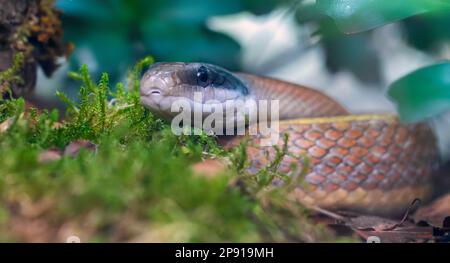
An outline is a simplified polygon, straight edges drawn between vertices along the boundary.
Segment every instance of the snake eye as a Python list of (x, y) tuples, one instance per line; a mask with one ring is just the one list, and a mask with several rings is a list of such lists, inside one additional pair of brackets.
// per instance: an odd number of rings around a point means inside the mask
[(198, 85), (203, 86), (201, 87), (206, 87), (209, 83), (209, 76), (207, 68), (203, 66), (201, 66), (197, 71), (197, 81)]

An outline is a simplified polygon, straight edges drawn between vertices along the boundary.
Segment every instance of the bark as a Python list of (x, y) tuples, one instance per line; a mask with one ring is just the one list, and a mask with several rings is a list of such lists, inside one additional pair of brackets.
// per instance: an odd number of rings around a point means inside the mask
[(34, 89), (36, 82), (36, 75), (37, 65), (41, 66), (46, 74), (50, 76), (57, 67), (56, 59), (61, 56), (69, 54), (69, 46), (62, 43), (62, 34), (61, 23), (59, 18), (60, 14), (53, 7), (53, 1), (45, 0), (0, 0), (0, 72), (12, 67), (15, 55), (19, 52), (24, 53), (24, 63), (18, 75), (22, 80), (10, 84), (14, 96), (23, 96), (31, 93)]

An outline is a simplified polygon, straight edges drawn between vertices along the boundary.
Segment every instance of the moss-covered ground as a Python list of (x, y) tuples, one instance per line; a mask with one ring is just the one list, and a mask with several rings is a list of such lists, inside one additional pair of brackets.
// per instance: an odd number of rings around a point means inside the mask
[[(249, 175), (246, 171), (245, 143), (232, 150), (225, 150), (218, 145), (215, 138), (206, 135), (192, 136), (176, 136), (170, 132), (170, 125), (155, 117), (140, 104), (139, 93), (139, 77), (143, 69), (153, 62), (147, 57), (130, 70), (128, 81), (111, 86), (105, 73), (99, 81), (92, 80), (86, 67), (70, 75), (81, 84), (78, 100), (72, 101), (62, 94), (57, 95), (68, 105), (65, 113), (43, 111), (25, 107), (25, 99), (2, 99), (0, 105), (0, 241), (51, 242), (64, 242), (68, 236), (77, 235), (84, 242), (134, 242), (263, 242), (334, 241), (333, 235), (325, 228), (312, 224), (308, 218), (308, 211), (288, 198), (288, 193), (292, 188), (290, 179), (283, 187), (269, 188), (270, 179), (276, 176), (283, 177), (275, 171), (276, 163), (271, 164), (256, 175)], [(219, 158), (229, 160), (229, 167), (213, 177), (200, 176), (193, 171), (192, 165), (202, 160)], [(49, 160), (44, 156), (50, 151), (62, 153), (67, 145), (80, 140), (87, 140), (95, 145), (95, 150), (82, 148), (77, 155), (61, 154), (60, 158)], [(3, 83), (14, 80), (12, 70), (3, 76)], [(282, 149), (278, 149), (279, 156), (286, 153)]]

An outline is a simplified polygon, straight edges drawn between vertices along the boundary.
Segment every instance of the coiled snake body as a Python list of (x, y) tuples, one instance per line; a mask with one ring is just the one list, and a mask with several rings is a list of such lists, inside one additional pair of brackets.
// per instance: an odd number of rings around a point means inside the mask
[[(201, 92), (203, 99), (200, 104), (213, 99), (219, 102), (254, 99), (259, 100), (278, 100), (280, 106), (279, 119), (279, 129), (281, 134), (288, 134), (288, 151), (296, 155), (306, 155), (311, 162), (305, 178), (307, 185), (296, 189), (294, 195), (301, 202), (330, 209), (348, 209), (380, 214), (402, 213), (414, 198), (426, 198), (430, 191), (432, 174), (437, 165), (439, 158), (435, 137), (427, 124), (402, 124), (394, 114), (365, 115), (351, 115), (339, 104), (324, 94), (309, 88), (269, 78), (231, 72), (213, 65), (201, 63), (177, 63), (157, 63), (148, 70), (141, 80), (141, 102), (153, 111), (167, 118), (172, 118), (177, 113), (171, 113), (171, 104), (179, 98), (187, 99), (194, 104), (194, 92)], [(252, 136), (247, 150), (251, 170), (255, 171), (270, 162), (274, 155), (274, 149), (269, 147), (260, 147), (261, 136)], [(291, 156), (286, 156), (281, 162), (280, 171), (286, 173), (291, 172), (292, 162), (297, 163), (301, 167), (303, 163)], [(279, 147), (285, 143), (281, 137), (278, 142)]]

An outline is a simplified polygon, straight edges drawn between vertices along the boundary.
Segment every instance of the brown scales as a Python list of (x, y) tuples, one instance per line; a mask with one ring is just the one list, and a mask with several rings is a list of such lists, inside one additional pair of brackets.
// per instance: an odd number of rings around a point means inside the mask
[[(280, 119), (294, 119), (280, 121), (280, 134), (288, 134), (288, 149), (290, 153), (309, 158), (311, 164), (305, 175), (306, 187), (298, 187), (293, 196), (305, 204), (320, 206), (324, 208), (357, 210), (381, 214), (389, 214), (402, 213), (415, 198), (425, 199), (429, 193), (432, 174), (439, 160), (439, 156), (434, 135), (427, 124), (402, 124), (394, 115), (351, 115), (335, 101), (319, 92), (300, 86), (276, 80), (246, 75), (239, 75), (247, 80), (258, 98), (280, 98)], [(274, 147), (259, 147), (261, 136), (253, 136), (250, 140), (251, 147), (247, 148), (250, 161), (250, 171), (254, 172), (263, 167), (275, 157)], [(293, 172), (291, 168), (294, 161), (297, 165), (297, 172), (302, 170), (302, 160), (287, 156), (281, 162), (280, 171), (289, 174)], [(283, 136), (279, 137), (278, 146), (283, 147)], [(234, 143), (241, 139), (237, 138)]]

